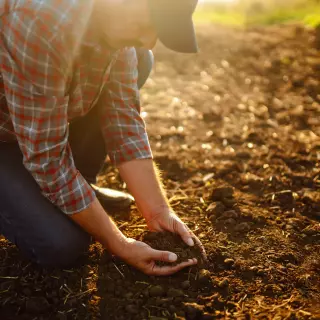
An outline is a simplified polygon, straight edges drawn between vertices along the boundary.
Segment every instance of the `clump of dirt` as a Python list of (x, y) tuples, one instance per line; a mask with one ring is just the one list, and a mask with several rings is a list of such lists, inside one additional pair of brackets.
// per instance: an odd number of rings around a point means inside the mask
[(168, 263), (160, 261), (157, 262), (158, 265), (176, 265), (189, 259), (196, 258), (198, 262), (198, 265), (203, 266), (205, 262), (205, 259), (202, 253), (201, 249), (196, 242), (194, 246), (189, 246), (183, 241), (179, 235), (169, 232), (146, 232), (141, 235), (141, 240), (149, 245), (153, 248), (158, 250), (169, 251), (175, 253), (178, 257), (177, 261), (173, 263)]

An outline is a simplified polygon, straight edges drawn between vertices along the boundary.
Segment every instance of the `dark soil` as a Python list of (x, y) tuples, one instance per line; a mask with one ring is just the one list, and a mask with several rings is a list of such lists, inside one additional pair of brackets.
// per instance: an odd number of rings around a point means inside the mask
[(177, 261), (174, 263), (157, 262), (158, 265), (175, 265), (193, 258), (196, 258), (198, 262), (201, 266), (205, 264), (205, 257), (203, 257), (201, 249), (196, 244), (192, 247), (188, 246), (185, 242), (182, 241), (181, 237), (176, 234), (169, 232), (146, 232), (142, 234), (139, 240), (143, 241), (149, 245), (153, 248), (159, 250), (169, 251), (175, 253), (178, 257)]
[[(148, 128), (155, 159), (159, 165), (172, 207), (201, 240), (207, 252), (209, 261), (206, 270), (195, 267), (186, 269), (171, 277), (152, 277), (146, 276), (105, 253), (97, 243), (93, 244), (83, 266), (69, 270), (46, 270), (31, 264), (20, 256), (16, 248), (4, 239), (0, 239), (0, 319), (44, 319), (262, 319), (320, 319), (320, 78), (320, 54), (316, 46), (315, 32), (299, 26), (283, 25), (249, 30), (236, 30), (213, 26), (199, 27), (199, 41), (202, 52), (198, 55), (181, 55), (169, 52), (159, 45), (155, 50), (156, 62), (154, 73), (142, 91), (143, 111)], [(146, 231), (146, 224), (134, 207), (131, 213), (115, 213), (114, 218), (121, 230), (129, 237), (136, 238)], [(126, 188), (114, 168), (107, 165), (99, 180), (100, 184), (122, 189)]]

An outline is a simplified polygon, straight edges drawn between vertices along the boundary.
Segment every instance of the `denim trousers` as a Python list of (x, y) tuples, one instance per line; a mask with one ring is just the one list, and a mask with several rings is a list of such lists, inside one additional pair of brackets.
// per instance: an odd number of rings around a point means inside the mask
[[(31, 175), (24, 167), (22, 161), (22, 154), (17, 143), (0, 143), (0, 233), (17, 246), (22, 254), (29, 260), (46, 267), (68, 267), (75, 264), (88, 248), (92, 237), (42, 195), (39, 187)], [(94, 182), (96, 176), (99, 172), (104, 161), (107, 153), (99, 125), (98, 112), (99, 102), (88, 114), (70, 123), (69, 128), (69, 141), (72, 151), (76, 167), (89, 182)], [(140, 89), (148, 78), (153, 65), (153, 53), (146, 49), (137, 48), (138, 66), (138, 85)]]

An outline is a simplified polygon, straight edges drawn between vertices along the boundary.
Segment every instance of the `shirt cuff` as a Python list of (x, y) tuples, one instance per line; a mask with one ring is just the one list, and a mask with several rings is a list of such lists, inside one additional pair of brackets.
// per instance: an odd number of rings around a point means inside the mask
[(109, 157), (112, 164), (117, 167), (122, 163), (133, 160), (142, 159), (152, 159), (153, 157), (148, 137), (147, 133), (144, 133), (137, 137), (128, 137), (125, 141), (117, 150), (109, 151), (108, 152)]
[(71, 215), (82, 211), (88, 207), (92, 203), (96, 196), (94, 191), (89, 184), (79, 172), (78, 170), (70, 181), (70, 182), (54, 193), (43, 193), (52, 203), (61, 209), (61, 211), (68, 215)]

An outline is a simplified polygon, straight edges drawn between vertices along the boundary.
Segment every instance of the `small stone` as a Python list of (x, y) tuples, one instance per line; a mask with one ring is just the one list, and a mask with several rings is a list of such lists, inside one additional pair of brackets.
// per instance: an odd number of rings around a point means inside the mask
[(274, 193), (274, 200), (275, 200), (279, 201), (282, 205), (287, 207), (291, 207), (294, 205), (295, 201), (295, 194), (291, 191), (293, 190), (285, 190), (278, 192)]
[(128, 313), (133, 314), (138, 314), (139, 312), (139, 310), (137, 306), (135, 305), (127, 305), (125, 308)]
[(207, 214), (208, 217), (213, 216), (215, 216), (216, 217), (221, 215), (226, 209), (225, 205), (222, 202), (218, 201), (219, 202), (214, 202), (210, 204), (206, 210)]
[(176, 307), (174, 305), (170, 305), (168, 309), (171, 313), (175, 313), (176, 311)]
[(251, 158), (251, 154), (249, 152), (245, 151), (241, 151), (237, 153), (236, 156), (237, 157), (241, 159), (249, 159)]
[(256, 222), (259, 224), (265, 224), (267, 220), (266, 217), (262, 216), (258, 216), (256, 219)]
[(249, 223), (245, 222), (243, 222), (239, 224), (235, 227), (235, 231), (240, 232), (246, 232), (250, 230), (251, 229)]
[(161, 297), (157, 297), (155, 303), (156, 306), (161, 306), (164, 302), (162, 298)]
[(187, 280), (181, 283), (181, 288), (185, 290), (189, 288), (190, 286), (190, 281)]
[(222, 201), (224, 205), (228, 208), (233, 208), (236, 204), (236, 200), (233, 198), (223, 198)]
[(264, 182), (263, 178), (260, 177), (252, 173), (247, 173), (244, 177), (244, 183), (248, 185), (253, 189), (256, 190), (260, 190), (263, 186), (263, 182)]
[(183, 291), (178, 289), (172, 288), (170, 288), (167, 293), (167, 296), (170, 297), (176, 298), (177, 297), (183, 297), (184, 295)]
[(287, 270), (288, 269), (284, 266), (279, 266), (279, 270), (283, 272), (286, 272)]
[(210, 271), (203, 269), (199, 272), (198, 278), (198, 282), (203, 285), (208, 285), (212, 284), (211, 275)]
[(191, 320), (196, 319), (201, 319), (202, 317), (203, 311), (203, 307), (195, 303), (188, 303), (190, 304), (186, 304), (185, 310), (186, 314), (186, 318)]
[(218, 287), (221, 288), (225, 288), (229, 286), (229, 283), (227, 279), (223, 279), (225, 280), (221, 280), (218, 284)]
[(224, 199), (225, 198), (232, 198), (234, 193), (234, 191), (232, 187), (219, 187), (215, 189), (212, 192), (211, 196), (211, 200), (216, 201), (220, 201)]
[(231, 226), (236, 224), (236, 220), (235, 220), (231, 218), (227, 219), (224, 221), (225, 226), (226, 225), (230, 225)]
[(229, 218), (236, 219), (238, 218), (238, 214), (237, 212), (233, 210), (229, 210), (229, 211), (224, 212), (221, 217), (221, 219), (227, 219)]
[(147, 287), (146, 289), (142, 291), (142, 295), (145, 297), (149, 297), (149, 291)]
[(282, 288), (274, 284), (269, 284), (265, 286), (265, 293), (270, 295), (279, 294), (282, 292)]
[(34, 313), (36, 314), (44, 312), (49, 306), (49, 303), (46, 298), (42, 297), (32, 297), (26, 301), (26, 310), (30, 313)]
[(256, 274), (259, 276), (263, 276), (267, 273), (262, 269), (260, 269), (256, 271)]
[(232, 266), (234, 263), (235, 262), (234, 259), (230, 258), (226, 258), (224, 261), (224, 263), (228, 265), (228, 266)]
[(152, 297), (158, 297), (163, 296), (165, 292), (162, 286), (158, 285), (156, 286), (154, 286), (149, 289), (149, 295)]
[(126, 299), (131, 299), (133, 297), (133, 293), (131, 292), (126, 293), (124, 296)]

